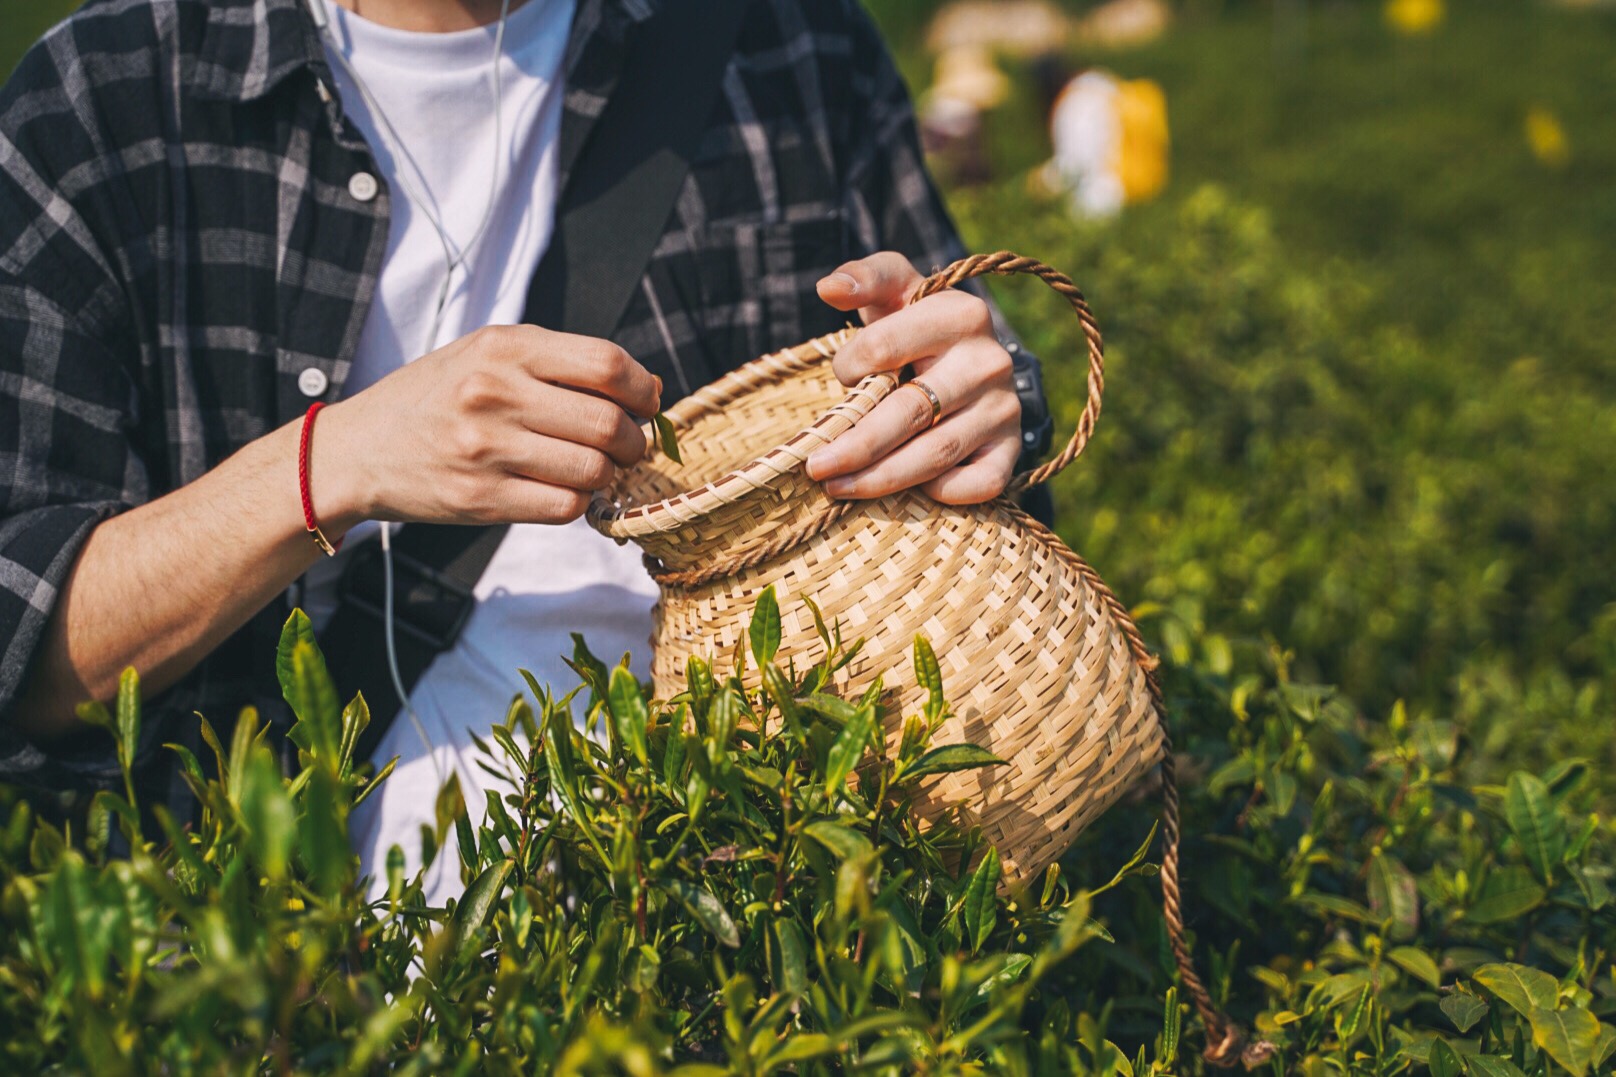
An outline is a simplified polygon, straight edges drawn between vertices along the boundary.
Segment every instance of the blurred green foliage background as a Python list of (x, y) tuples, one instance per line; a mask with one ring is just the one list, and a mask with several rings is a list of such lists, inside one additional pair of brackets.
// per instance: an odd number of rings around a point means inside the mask
[[(1088, 290), (1109, 338), (1112, 376), (1099, 434), (1087, 457), (1058, 483), (1062, 532), (1138, 610), (1154, 644), (1230, 678), (1277, 660), (1303, 678), (1338, 684), (1372, 717), (1395, 703), (1467, 724), (1481, 770), (1542, 762), (1570, 751), (1610, 761), (1616, 699), (1616, 493), (1610, 460), (1616, 441), (1616, 350), (1610, 346), (1611, 283), (1616, 280), (1616, 11), (1609, 4), (1467, 0), (1421, 36), (1394, 33), (1380, 2), (1185, 0), (1162, 37), (1126, 51), (1067, 45), (1062, 60), (1157, 80), (1166, 91), (1172, 135), (1171, 179), (1165, 195), (1106, 224), (1081, 223), (1028, 179), (1050, 152), (1032, 65), (1004, 57), (1014, 91), (987, 119), (992, 180), (949, 196), (972, 248), (1016, 248), (1066, 269)], [(1020, 330), (1045, 358), (1068, 427), (1083, 402), (1075, 324), (1038, 288), (1014, 283), (995, 289)], [(923, 39), (937, 0), (869, 0), (917, 94), (925, 92), (933, 67)], [(71, 4), (53, 0), (0, 0), (0, 71)], [(1559, 122), (1568, 152), (1557, 165), (1533, 155), (1525, 128), (1533, 110)]]
[[(1058, 482), (1062, 534), (1098, 566), (1173, 655), (1236, 676), (1273, 652), (1305, 678), (1338, 684), (1373, 717), (1396, 702), (1466, 723), (1483, 773), (1577, 752), (1610, 761), (1616, 686), (1616, 493), (1610, 460), (1616, 444), (1616, 350), (1609, 344), (1616, 227), (1616, 8), (1469, 0), (1422, 36), (1396, 34), (1381, 3), (1264, 3), (1185, 3), (1160, 39), (1125, 51), (1067, 46), (1065, 61), (1159, 81), (1168, 96), (1173, 174), (1165, 195), (1101, 225), (1073, 222), (1064, 203), (1034, 192), (1028, 175), (1050, 153), (1030, 65), (1002, 59), (1016, 90), (987, 120), (995, 177), (950, 199), (973, 249), (1010, 247), (1057, 264), (1087, 288), (1107, 335), (1112, 370), (1101, 429), (1088, 455)], [(995, 292), (1046, 362), (1069, 429), (1082, 404), (1076, 328), (1037, 288), (999, 284)], [(873, 2), (917, 94), (932, 75), (922, 38), (935, 3)], [(1557, 120), (1569, 151), (1558, 163), (1534, 155), (1526, 130), (1533, 111)]]

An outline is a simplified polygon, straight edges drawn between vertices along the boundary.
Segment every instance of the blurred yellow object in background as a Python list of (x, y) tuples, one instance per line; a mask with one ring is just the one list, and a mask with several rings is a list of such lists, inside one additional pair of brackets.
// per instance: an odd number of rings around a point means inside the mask
[(1149, 78), (1119, 82), (1115, 105), (1120, 131), (1114, 168), (1121, 181), (1125, 204), (1133, 204), (1153, 199), (1165, 188), (1168, 175), (1169, 138), (1165, 92), (1159, 84)]
[(1160, 84), (1148, 79), (1124, 80), (1097, 68), (1074, 77), (1061, 92), (1050, 114), (1050, 133), (1055, 155), (1047, 169), (1047, 187), (1068, 190), (1074, 212), (1080, 216), (1097, 218), (1115, 215), (1123, 206), (1149, 200), (1165, 189), (1168, 173), (1169, 142), (1166, 95)]
[(1525, 135), (1532, 154), (1543, 164), (1552, 168), (1561, 168), (1567, 165), (1572, 157), (1569, 138), (1558, 116), (1550, 110), (1541, 106), (1534, 106), (1528, 110), (1525, 120)]
[(1384, 11), (1386, 21), (1397, 32), (1411, 36), (1428, 33), (1439, 25), (1445, 17), (1445, 0), (1387, 0)]

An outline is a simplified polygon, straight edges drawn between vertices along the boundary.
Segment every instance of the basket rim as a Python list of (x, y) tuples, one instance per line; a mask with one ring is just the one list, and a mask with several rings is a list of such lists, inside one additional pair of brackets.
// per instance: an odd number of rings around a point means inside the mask
[[(620, 469), (610, 489), (596, 493), (585, 514), (594, 529), (616, 539), (631, 539), (674, 531), (773, 484), (803, 467), (809, 455), (845, 432), (898, 386), (898, 379), (889, 373), (868, 376), (806, 428), (766, 452), (704, 484), (655, 502), (625, 507), (610, 497), (630, 469)], [(699, 419), (719, 413), (756, 391), (829, 361), (859, 330), (851, 325), (790, 348), (760, 356), (677, 402), (664, 415), (676, 429), (686, 429)], [(661, 451), (651, 423), (643, 425), (648, 442), (647, 461)]]

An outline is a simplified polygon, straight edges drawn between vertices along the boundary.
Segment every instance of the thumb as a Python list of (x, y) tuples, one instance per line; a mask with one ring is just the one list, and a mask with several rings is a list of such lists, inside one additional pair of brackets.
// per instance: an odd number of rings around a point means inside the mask
[(902, 308), (923, 277), (905, 257), (895, 252), (885, 251), (845, 264), (818, 282), (817, 288), (820, 298), (836, 309), (846, 311), (857, 310), (866, 324), (893, 313)]

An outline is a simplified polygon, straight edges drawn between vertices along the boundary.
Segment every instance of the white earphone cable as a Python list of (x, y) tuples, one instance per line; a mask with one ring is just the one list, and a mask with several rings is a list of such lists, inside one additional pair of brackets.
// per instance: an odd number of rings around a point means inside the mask
[[(433, 204), (425, 173), (378, 101), (356, 69), (343, 52), (330, 29), (326, 0), (308, 0), (309, 11), (317, 29), (331, 40), (330, 54), (344, 70), (389, 138), (402, 161), (397, 178), (408, 199), (415, 204), (436, 233), (444, 251), (445, 270), (422, 353), (433, 351), (442, 328), (454, 272), (463, 266), (486, 233), (492, 221), (499, 188), (500, 163), (503, 155), (503, 80), (501, 63), (511, 0), (503, 0), (494, 39), (491, 65), (493, 90), (495, 135), (489, 194), (480, 223), (457, 255), (453, 240)], [(384, 568), (384, 634), (390, 675), (394, 690), (433, 764), (440, 786), (446, 781), (435, 745), (410, 700), (398, 663), (395, 628), (394, 567), (391, 544), (391, 524), (383, 521), (380, 534)], [(413, 171), (422, 191), (418, 193), (405, 171)], [(450, 763), (458, 775), (460, 767), (453, 758)]]

